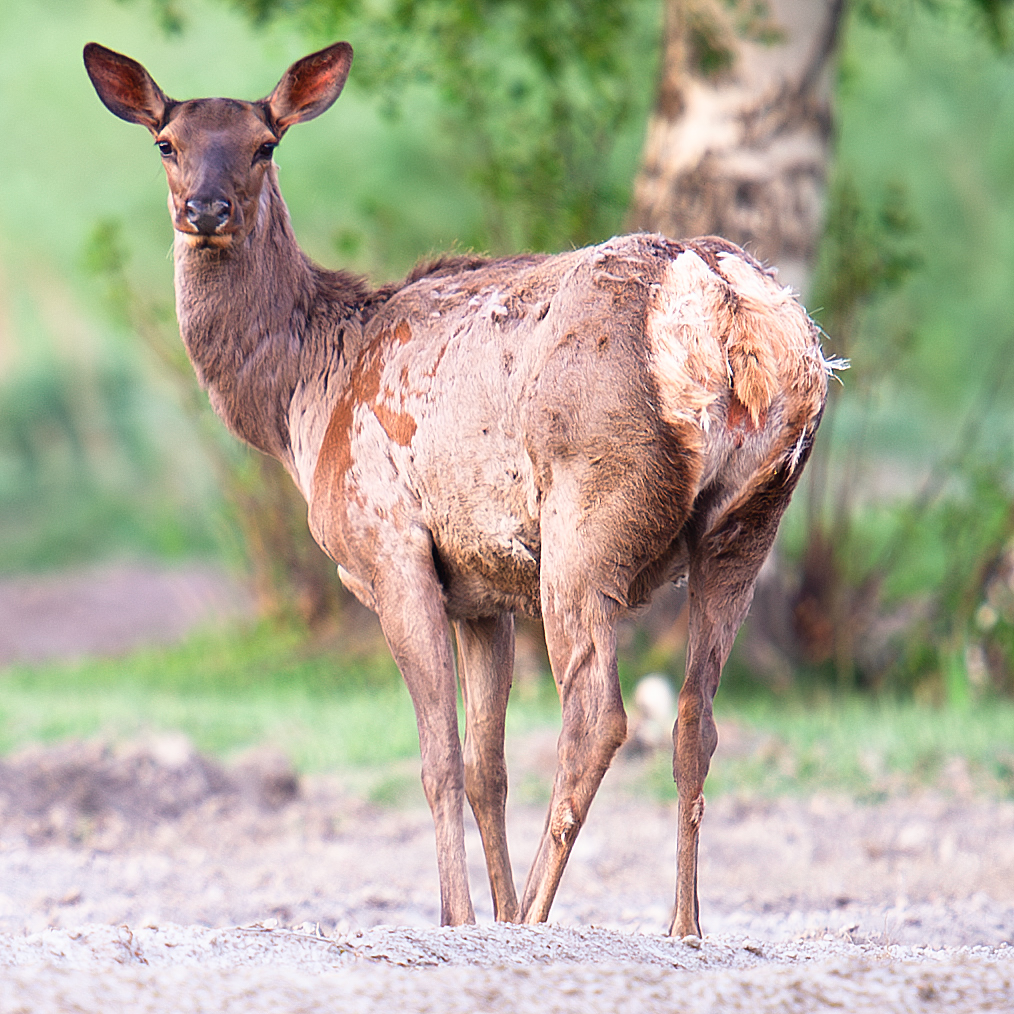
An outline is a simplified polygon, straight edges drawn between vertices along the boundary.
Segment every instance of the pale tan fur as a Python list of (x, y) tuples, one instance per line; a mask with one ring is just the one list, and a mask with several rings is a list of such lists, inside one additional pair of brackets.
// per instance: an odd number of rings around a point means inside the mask
[(811, 411), (823, 403), (827, 387), (827, 365), (821, 353), (814, 326), (795, 298), (790, 288), (781, 286), (769, 275), (757, 271), (740, 257), (730, 254), (719, 256), (720, 270), (736, 292), (736, 307), (727, 346), (733, 391), (750, 413), (754, 426), (760, 425), (761, 417), (770, 407), (779, 390), (791, 389), (804, 397)]
[(688, 250), (681, 253), (665, 268), (646, 320), (654, 370), (658, 379), (665, 417), (672, 423), (690, 423), (706, 431), (710, 428), (709, 409), (728, 385), (729, 368), (723, 341), (733, 322), (727, 303), (727, 287), (696, 252)]
[(820, 405), (826, 393), (826, 368), (812, 324), (790, 290), (736, 254), (724, 253), (719, 257), (720, 274), (716, 274), (696, 252), (687, 249), (667, 266), (645, 323), (666, 418), (673, 423), (691, 423), (708, 433), (713, 422), (710, 409), (730, 390), (748, 411), (754, 428), (759, 428), (779, 391), (790, 388), (805, 396), (808, 404)]

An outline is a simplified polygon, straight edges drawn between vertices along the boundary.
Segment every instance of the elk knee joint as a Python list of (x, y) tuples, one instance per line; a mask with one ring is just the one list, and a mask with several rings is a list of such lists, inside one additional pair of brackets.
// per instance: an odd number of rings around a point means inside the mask
[(550, 824), (550, 834), (561, 846), (571, 844), (576, 836), (580, 823), (569, 801), (564, 801), (554, 811)]
[(688, 804), (688, 819), (691, 826), (695, 831), (699, 827), (702, 821), (705, 809), (705, 800), (703, 794), (700, 794)]

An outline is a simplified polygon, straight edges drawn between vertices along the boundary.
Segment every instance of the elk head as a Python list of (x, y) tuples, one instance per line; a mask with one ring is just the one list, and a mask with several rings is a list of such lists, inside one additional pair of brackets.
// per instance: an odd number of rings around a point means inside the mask
[(349, 43), (340, 42), (293, 63), (269, 96), (253, 103), (217, 97), (179, 102), (168, 97), (139, 62), (92, 42), (84, 48), (85, 67), (102, 102), (118, 117), (148, 127), (159, 149), (169, 182), (169, 208), (174, 228), (192, 248), (224, 248), (242, 240), (255, 225), (259, 200), (272, 160), (273, 151), (290, 125), (314, 118), (327, 110), (342, 91), (354, 54)]

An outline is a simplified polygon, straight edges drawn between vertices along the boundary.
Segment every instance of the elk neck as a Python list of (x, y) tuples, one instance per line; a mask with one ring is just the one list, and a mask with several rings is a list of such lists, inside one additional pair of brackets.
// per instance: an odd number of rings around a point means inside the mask
[(177, 231), (174, 240), (176, 308), (182, 338), (201, 384), (207, 389), (212, 406), (235, 435), (280, 460), (308, 500), (316, 460), (333, 407), (348, 381), (350, 366), (361, 343), (364, 321), (374, 298), (364, 280), (348, 273), (328, 271), (314, 264), (297, 245), (273, 165), (265, 178), (257, 207), (255, 223), (243, 238), (227, 247), (194, 247)]

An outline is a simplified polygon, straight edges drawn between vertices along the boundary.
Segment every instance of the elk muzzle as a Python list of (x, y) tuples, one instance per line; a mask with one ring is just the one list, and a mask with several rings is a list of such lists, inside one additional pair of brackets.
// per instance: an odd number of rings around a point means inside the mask
[(185, 201), (185, 217), (199, 235), (210, 236), (218, 234), (229, 221), (232, 215), (233, 206), (231, 201), (223, 198), (206, 199), (202, 198), (193, 198)]

